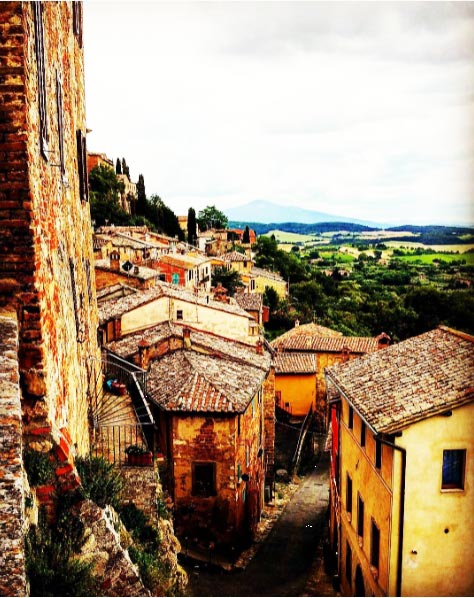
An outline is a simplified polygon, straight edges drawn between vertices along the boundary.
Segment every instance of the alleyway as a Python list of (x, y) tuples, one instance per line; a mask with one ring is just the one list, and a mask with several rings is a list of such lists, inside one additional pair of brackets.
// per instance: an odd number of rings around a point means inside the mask
[(325, 538), (326, 518), (328, 503), (328, 463), (325, 455), (311, 473), (307, 474), (268, 536), (245, 569), (227, 572), (215, 567), (200, 565), (193, 568), (187, 567), (189, 578), (188, 596), (337, 596), (331, 585), (329, 576), (325, 575), (322, 562), (322, 552), (321, 545)]

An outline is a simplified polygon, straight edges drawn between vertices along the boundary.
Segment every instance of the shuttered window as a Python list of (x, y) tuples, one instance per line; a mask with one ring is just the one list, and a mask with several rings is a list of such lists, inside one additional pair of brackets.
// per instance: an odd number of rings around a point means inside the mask
[(89, 196), (87, 166), (87, 161), (86, 138), (81, 130), (77, 130), (76, 133), (77, 157), (78, 163), (79, 191), (81, 201), (88, 201)]
[(35, 48), (37, 67), (38, 95), (39, 127), (39, 139), (41, 152), (44, 158), (48, 161), (48, 122), (47, 113), (46, 90), (46, 71), (45, 60), (44, 37), (43, 12), (43, 2), (33, 2), (35, 37)]

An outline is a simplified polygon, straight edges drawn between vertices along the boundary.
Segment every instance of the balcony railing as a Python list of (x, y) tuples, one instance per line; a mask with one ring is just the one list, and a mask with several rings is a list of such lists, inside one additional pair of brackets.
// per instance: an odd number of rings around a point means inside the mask
[[(157, 444), (157, 430), (149, 403), (146, 396), (146, 371), (114, 354), (105, 351), (102, 356), (100, 372), (95, 383), (95, 388), (91, 395), (90, 413), (92, 426), (91, 448), (92, 454), (103, 457), (109, 461), (121, 465), (153, 465)], [(148, 453), (147, 457), (132, 460), (138, 453)]]

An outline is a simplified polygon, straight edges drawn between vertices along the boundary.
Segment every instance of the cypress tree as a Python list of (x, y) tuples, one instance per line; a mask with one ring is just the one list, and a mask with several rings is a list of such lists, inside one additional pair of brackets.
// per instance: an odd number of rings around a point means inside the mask
[(250, 234), (248, 225), (246, 225), (243, 235), (242, 241), (245, 245), (246, 244), (250, 243)]
[(142, 216), (146, 217), (148, 212), (147, 207), (147, 199), (145, 189), (144, 177), (141, 173), (138, 178), (137, 187), (137, 196), (136, 213), (138, 216)]
[(196, 237), (197, 231), (195, 210), (191, 207), (188, 211), (187, 228), (187, 242), (191, 245), (196, 245)]
[(117, 158), (116, 165), (116, 170), (115, 170), (117, 175), (122, 174), (122, 170), (121, 163), (119, 158)]

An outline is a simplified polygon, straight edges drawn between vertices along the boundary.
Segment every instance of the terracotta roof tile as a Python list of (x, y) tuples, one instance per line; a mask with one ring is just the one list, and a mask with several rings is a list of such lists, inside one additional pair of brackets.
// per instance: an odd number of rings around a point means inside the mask
[(165, 411), (184, 412), (242, 413), (247, 407), (266, 377), (266, 372), (256, 367), (237, 362), (224, 356), (206, 355), (187, 348), (166, 355), (160, 359), (152, 362), (147, 378), (147, 391), (152, 401)]
[(291, 335), (285, 338), (279, 337), (272, 342), (272, 347), (278, 350), (291, 351), (326, 352), (341, 352), (346, 350), (352, 353), (367, 354), (378, 350), (378, 342), (376, 338), (368, 337), (328, 336), (322, 336), (312, 333), (300, 333), (295, 335)]
[(263, 304), (263, 296), (261, 293), (237, 292), (234, 297), (238, 305), (243, 309), (247, 311), (257, 311), (261, 309)]
[(284, 353), (277, 353), (274, 357), (275, 373), (278, 374), (316, 373), (316, 356), (313, 354), (307, 354), (286, 352)]
[(443, 327), (434, 330), (396, 344), (372, 354), (326, 368), (327, 377), (349, 401), (376, 433), (392, 433), (427, 417), (474, 400), (474, 337)]

